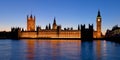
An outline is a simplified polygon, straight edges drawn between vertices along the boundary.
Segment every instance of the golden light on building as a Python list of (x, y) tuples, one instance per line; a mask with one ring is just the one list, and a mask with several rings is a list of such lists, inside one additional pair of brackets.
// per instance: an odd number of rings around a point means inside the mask
[[(63, 29), (62, 30), (61, 25), (57, 25), (56, 20), (56, 19), (55, 17), (52, 25), (52, 30), (51, 28), (51, 24), (47, 25), (46, 28), (47, 29), (42, 29), (39, 27), (35, 28), (36, 24), (35, 22), (36, 22), (35, 18), (36, 19), (34, 15), (34, 18), (31, 14), (30, 18), (28, 15), (27, 18), (27, 31), (20, 31), (19, 33), (19, 37), (22, 38), (79, 38), (83, 37), (90, 38), (88, 37), (95, 38), (101, 38), (102, 36), (101, 28), (102, 20), (100, 13), (100, 11), (98, 11), (98, 14), (96, 20), (96, 32), (93, 28), (93, 23), (91, 26), (89, 23), (89, 28), (85, 28), (85, 25), (81, 25), (81, 30), (79, 26), (78, 25), (78, 29), (69, 28)], [(88, 33), (90, 34), (87, 34)]]

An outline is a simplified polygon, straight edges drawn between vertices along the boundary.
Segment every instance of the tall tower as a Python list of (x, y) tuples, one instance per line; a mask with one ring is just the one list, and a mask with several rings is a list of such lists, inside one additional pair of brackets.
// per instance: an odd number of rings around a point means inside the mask
[(57, 29), (57, 26), (55, 17), (54, 16), (54, 20), (52, 29)]
[(102, 17), (101, 19), (100, 11), (98, 11), (98, 13), (96, 21), (97, 27), (96, 25), (97, 30), (96, 28), (97, 32), (97, 38), (101, 38), (101, 27)]
[(27, 31), (35, 31), (35, 15), (33, 18), (32, 13), (30, 17), (28, 15), (27, 18)]

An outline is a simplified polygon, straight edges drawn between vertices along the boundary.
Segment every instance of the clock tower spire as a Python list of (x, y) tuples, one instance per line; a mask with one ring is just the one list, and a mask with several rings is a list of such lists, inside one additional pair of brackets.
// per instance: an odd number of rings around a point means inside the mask
[(101, 38), (101, 33), (102, 35), (101, 30), (101, 25), (102, 19), (100, 14), (100, 10), (98, 10), (98, 14), (96, 20), (97, 27), (96, 25), (97, 35), (96, 33), (97, 37), (97, 38)]

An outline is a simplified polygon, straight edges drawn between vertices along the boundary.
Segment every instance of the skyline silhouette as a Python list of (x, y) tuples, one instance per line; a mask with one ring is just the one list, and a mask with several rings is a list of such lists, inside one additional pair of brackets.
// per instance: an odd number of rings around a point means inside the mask
[(45, 28), (45, 26), (53, 21), (53, 20), (55, 16), (58, 23), (58, 24), (62, 25), (63, 28), (68, 27), (74, 27), (72, 28), (77, 29), (78, 24), (86, 24), (86, 25), (90, 24), (94, 24), (94, 28), (95, 30), (96, 21), (95, 23), (98, 9), (100, 9), (102, 17), (102, 22), (103, 20), (102, 27), (102, 32), (105, 33), (106, 29), (112, 29), (113, 26), (120, 23), (118, 23), (120, 18), (119, 17), (120, 12), (118, 11), (120, 10), (119, 5), (120, 7), (119, 3), (120, 1), (115, 1), (111, 0), (107, 1), (100, 0), (96, 1), (90, 0), (92, 1), (86, 1), (80, 0), (82, 1), (76, 0), (56, 0), (58, 1), (52, 0), (53, 1), (45, 0), (29, 0), (31, 1), (24, 0), (18, 1), (10, 0), (12, 1), (6, 0), (2, 0), (0, 3), (1, 10), (0, 11), (1, 14), (0, 15), (1, 16), (0, 21), (0, 31), (9, 31), (11, 27), (21, 27), (26, 28), (26, 15), (32, 14), (36, 16), (36, 25), (40, 25), (43, 28)]

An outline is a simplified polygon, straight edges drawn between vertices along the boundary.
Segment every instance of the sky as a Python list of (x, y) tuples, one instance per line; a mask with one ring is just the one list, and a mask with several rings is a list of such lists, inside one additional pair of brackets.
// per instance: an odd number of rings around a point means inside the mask
[(52, 24), (53, 22), (54, 17), (56, 17), (57, 24), (62, 26), (62, 28), (69, 27), (74, 27), (72, 28), (77, 29), (78, 24), (86, 24), (87, 27), (89, 23), (94, 25), (94, 29), (96, 30), (96, 18), (98, 10), (100, 10), (102, 18), (102, 31), (104, 34), (107, 29), (111, 29), (113, 26), (118, 24), (119, 26), (120, 18), (120, 0), (0, 0), (0, 31), (8, 31), (12, 28), (10, 27), (21, 27), (25, 29), (26, 29), (27, 15), (32, 15), (36, 16), (36, 26), (41, 26), (43, 28), (50, 23)]

